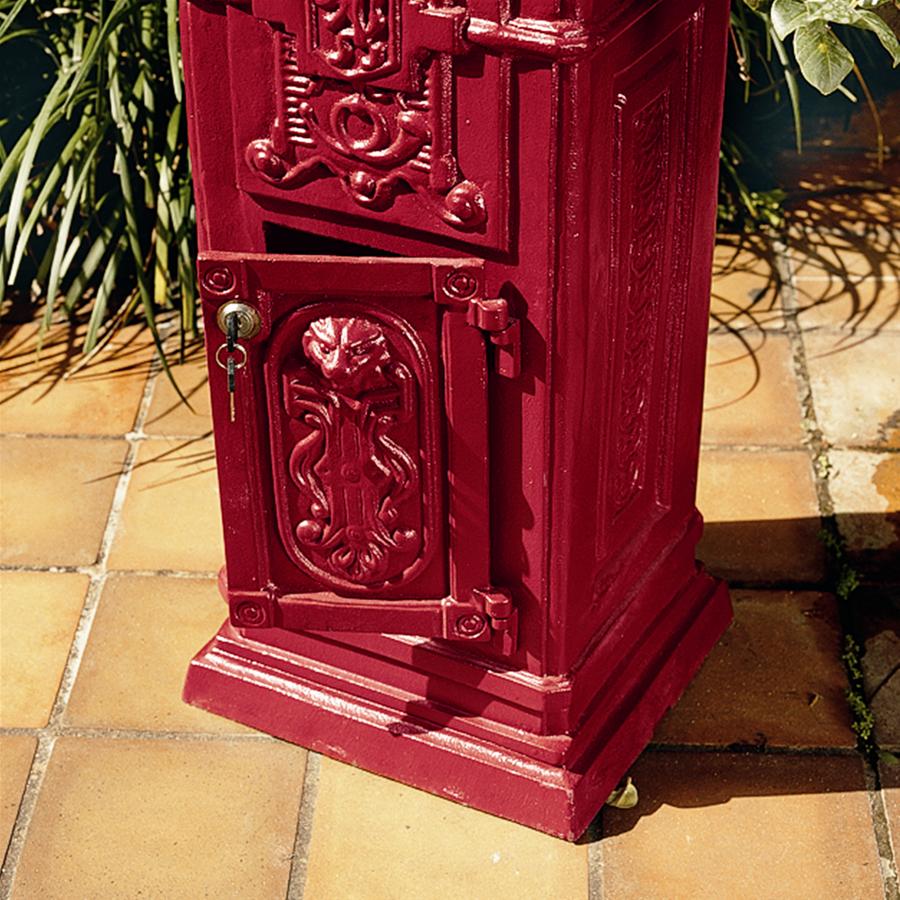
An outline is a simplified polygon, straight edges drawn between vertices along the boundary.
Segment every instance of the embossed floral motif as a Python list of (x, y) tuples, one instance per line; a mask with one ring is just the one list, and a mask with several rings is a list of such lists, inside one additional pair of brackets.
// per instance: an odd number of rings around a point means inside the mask
[(312, 7), (318, 27), (315, 34), (318, 53), (336, 70), (336, 74), (349, 78), (362, 78), (380, 74), (387, 68), (392, 68), (396, 40), (391, 33), (395, 0), (313, 0)]
[(374, 210), (388, 210), (402, 193), (412, 191), (439, 219), (460, 230), (478, 230), (487, 220), (484, 193), (476, 184), (460, 177), (456, 161), (449, 149), (445, 118), (434, 105), (442, 90), (435, 84), (437, 65), (428, 66), (421, 91), (408, 93), (310, 76), (299, 71), (294, 36), (281, 36), (283, 104), (274, 136), (251, 141), (244, 154), (248, 167), (266, 182), (283, 189), (297, 188), (330, 173), (339, 179), (342, 189), (357, 205)]
[(311, 321), (301, 340), (306, 366), (295, 374), (285, 375), (285, 406), (290, 416), (301, 419), (309, 431), (294, 447), (289, 458), (290, 477), (301, 493), (306, 514), (293, 530), (301, 548), (321, 568), (337, 578), (361, 585), (377, 584), (402, 574), (422, 548), (421, 527), (403, 521), (404, 501), (416, 493), (419, 482), (418, 460), (390, 436), (392, 429), (415, 414), (415, 386), (410, 370), (394, 358), (382, 325), (367, 318), (327, 316)]

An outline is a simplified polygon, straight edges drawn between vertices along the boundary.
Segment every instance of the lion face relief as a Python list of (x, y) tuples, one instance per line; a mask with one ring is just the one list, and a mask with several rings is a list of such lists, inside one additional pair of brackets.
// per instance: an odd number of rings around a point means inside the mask
[(390, 362), (390, 350), (381, 327), (370, 320), (362, 318), (329, 316), (312, 321), (303, 335), (302, 344), (305, 355), (318, 369), (322, 376), (335, 391), (354, 396), (367, 389), (384, 384), (383, 366)]

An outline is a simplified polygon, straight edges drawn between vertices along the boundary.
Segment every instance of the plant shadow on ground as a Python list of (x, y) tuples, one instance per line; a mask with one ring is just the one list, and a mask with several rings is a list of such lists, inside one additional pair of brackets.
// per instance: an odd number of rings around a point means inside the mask
[(54, 325), (47, 334), (40, 337), (37, 322), (24, 325), (0, 324), (0, 375), (7, 386), (0, 394), (0, 416), (4, 404), (29, 391), (37, 391), (33, 402), (37, 402), (68, 381), (101, 385), (119, 378), (149, 373), (153, 354), (152, 341), (143, 329), (132, 327), (120, 330), (106, 342), (100, 352), (89, 359), (80, 353), (79, 348), (84, 326)]
[[(896, 327), (900, 318), (900, 302), (895, 283), (900, 276), (900, 231), (895, 225), (900, 209), (900, 190), (872, 193), (862, 190), (849, 190), (839, 185), (795, 196), (783, 231), (720, 237), (714, 261), (711, 318), (711, 332), (777, 329), (783, 327), (784, 312), (795, 313), (802, 328), (828, 326), (846, 332), (848, 339), (876, 334), (885, 328)], [(794, 294), (791, 305), (781, 302), (786, 289)], [(728, 290), (732, 281), (747, 290)]]

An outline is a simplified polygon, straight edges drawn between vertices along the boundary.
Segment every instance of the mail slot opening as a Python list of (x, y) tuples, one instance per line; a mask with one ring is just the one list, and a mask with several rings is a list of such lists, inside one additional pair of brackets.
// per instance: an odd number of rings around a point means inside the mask
[(290, 228), (272, 223), (264, 223), (264, 233), (266, 250), (271, 253), (316, 256), (359, 257), (390, 257), (397, 258), (399, 254), (364, 245)]

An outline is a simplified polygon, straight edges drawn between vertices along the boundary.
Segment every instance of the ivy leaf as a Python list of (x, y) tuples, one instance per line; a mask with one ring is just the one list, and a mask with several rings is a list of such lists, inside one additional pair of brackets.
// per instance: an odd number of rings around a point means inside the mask
[(805, 4), (796, 0), (774, 0), (770, 13), (773, 28), (779, 39), (783, 40), (800, 26), (808, 21), (809, 17)]
[(853, 69), (854, 59), (850, 53), (824, 22), (815, 21), (799, 26), (794, 36), (794, 51), (801, 71), (805, 79), (825, 95), (834, 92)]
[(900, 42), (886, 22), (875, 13), (864, 11), (858, 11), (854, 25), (871, 31), (875, 33), (885, 50), (891, 55), (894, 67), (900, 64)]

